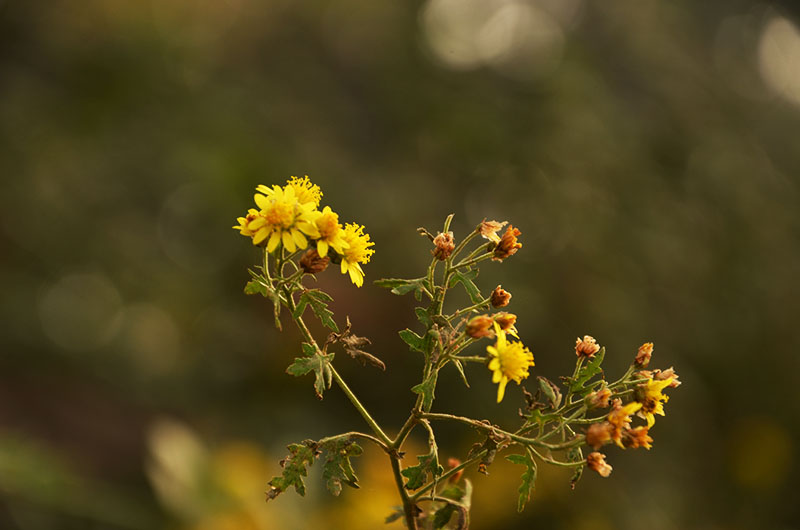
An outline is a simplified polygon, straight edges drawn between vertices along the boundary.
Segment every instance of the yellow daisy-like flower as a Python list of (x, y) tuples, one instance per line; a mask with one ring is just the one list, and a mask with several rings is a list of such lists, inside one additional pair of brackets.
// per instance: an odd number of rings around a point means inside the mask
[(282, 188), (276, 185), (272, 189), (270, 195), (255, 194), (254, 199), (260, 210), (255, 218), (247, 223), (244, 229), (253, 233), (253, 244), (258, 245), (267, 240), (267, 252), (273, 252), (280, 242), (288, 251), (293, 252), (298, 248), (302, 249), (308, 246), (307, 236), (315, 238), (320, 235), (313, 223), (312, 208), (310, 204), (301, 204), (297, 199), (291, 187)]
[[(312, 183), (307, 176), (300, 178), (293, 176), (287, 181), (287, 185), (282, 188), (285, 190), (292, 188), (295, 196), (300, 204), (306, 205), (310, 203), (312, 208), (318, 208), (323, 194), (319, 186)], [(263, 185), (259, 185), (256, 190), (268, 197), (273, 194), (274, 189)]]
[(347, 246), (343, 248), (341, 263), (341, 270), (342, 274), (349, 273), (351, 280), (357, 287), (361, 287), (363, 284), (364, 273), (360, 265), (368, 263), (375, 250), (368, 248), (374, 245), (374, 242), (370, 241), (370, 235), (363, 233), (364, 227), (354, 223), (347, 223), (342, 232), (342, 238)]
[(529, 375), (528, 368), (534, 365), (533, 354), (520, 342), (509, 342), (506, 338), (506, 334), (496, 322), (494, 326), (497, 337), (496, 345), (486, 347), (490, 357), (488, 368), (493, 372), (492, 383), (499, 383), (497, 398), (498, 404), (502, 401), (507, 383), (512, 379), (518, 384)]
[(346, 249), (349, 245), (344, 238), (344, 231), (338, 219), (338, 214), (332, 211), (329, 206), (325, 206), (322, 212), (317, 212), (315, 220), (315, 225), (319, 233), (319, 238), (317, 242), (317, 252), (323, 258), (327, 256), (329, 246), (340, 255), (344, 255)]
[(672, 383), (672, 378), (668, 378), (663, 380), (655, 380), (651, 379), (640, 386), (641, 394), (639, 399), (642, 405), (638, 412), (639, 417), (646, 419), (648, 428), (653, 426), (655, 422), (654, 414), (665, 415), (663, 404), (668, 401), (669, 397), (661, 392)]
[(240, 234), (248, 237), (252, 237), (255, 233), (254, 231), (248, 228), (249, 223), (256, 219), (259, 215), (259, 212), (256, 210), (251, 208), (245, 217), (238, 217), (237, 219), (238, 225), (231, 227), (234, 229), (239, 230)]

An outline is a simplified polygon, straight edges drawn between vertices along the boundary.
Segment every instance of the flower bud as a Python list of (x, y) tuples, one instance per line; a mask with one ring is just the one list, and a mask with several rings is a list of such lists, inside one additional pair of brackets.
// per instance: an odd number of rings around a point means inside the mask
[(494, 321), (497, 322), (500, 327), (503, 331), (509, 331), (516, 335), (516, 331), (515, 324), (517, 319), (517, 315), (506, 312), (499, 312), (494, 315)]
[(299, 264), (303, 271), (307, 274), (315, 274), (323, 271), (327, 268), (330, 261), (330, 257), (322, 257), (318, 254), (317, 250), (312, 248), (306, 251), (300, 259)]
[(588, 429), (586, 435), (585, 440), (587, 444), (595, 449), (597, 449), (603, 445), (611, 441), (612, 437), (613, 426), (607, 422), (593, 423)]
[(582, 338), (584, 339), (577, 338), (575, 347), (576, 355), (580, 357), (591, 358), (600, 350), (600, 346), (598, 345), (593, 337), (586, 335)]
[(494, 256), (491, 258), (495, 261), (502, 261), (507, 258), (516, 253), (518, 249), (522, 247), (522, 243), (517, 242), (517, 236), (521, 235), (521, 231), (509, 225), (502, 237), (493, 250)]
[(493, 318), (487, 315), (481, 315), (474, 317), (468, 321), (465, 330), (466, 334), (471, 337), (476, 339), (493, 336), (494, 332), (492, 331), (492, 327), (494, 320)]
[(591, 453), (587, 456), (587, 466), (592, 470), (597, 472), (602, 477), (607, 478), (611, 473), (612, 467), (605, 462), (605, 455), (595, 451)]
[(451, 232), (440, 233), (432, 240), (436, 248), (431, 252), (438, 260), (443, 261), (449, 257), (455, 248), (453, 233)]
[(611, 390), (607, 388), (603, 388), (597, 391), (594, 391), (587, 395), (586, 399), (586, 403), (589, 409), (600, 408), (605, 408), (609, 407), (609, 400), (612, 394)]
[(511, 294), (503, 289), (498, 285), (492, 292), (490, 297), (491, 299), (491, 305), (496, 308), (499, 308), (507, 306), (512, 296)]
[(643, 368), (647, 367), (651, 359), (653, 350), (653, 343), (645, 343), (639, 347), (638, 352), (635, 358), (634, 363), (637, 368)]

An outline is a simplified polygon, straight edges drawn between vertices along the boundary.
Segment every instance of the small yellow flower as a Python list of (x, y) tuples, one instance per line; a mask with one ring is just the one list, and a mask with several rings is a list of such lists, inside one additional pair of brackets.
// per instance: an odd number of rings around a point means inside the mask
[[(308, 177), (299, 178), (292, 176), (287, 182), (286, 186), (284, 186), (284, 190), (290, 188), (293, 190), (295, 196), (300, 204), (306, 204), (311, 203), (312, 208), (318, 207), (323, 194), (318, 185), (311, 183)], [(260, 184), (256, 190), (269, 197), (273, 193), (274, 189)]]
[(359, 288), (363, 285), (364, 272), (359, 264), (365, 264), (369, 262), (374, 250), (368, 247), (374, 246), (374, 242), (370, 241), (370, 235), (363, 233), (364, 227), (354, 223), (347, 223), (343, 230), (342, 237), (347, 246), (343, 248), (341, 264), (341, 270), (342, 274), (349, 273), (351, 281)]
[(249, 237), (253, 237), (255, 232), (249, 229), (248, 225), (259, 216), (259, 212), (256, 210), (251, 208), (245, 217), (238, 217), (237, 220), (239, 225), (231, 227), (234, 229), (239, 230), (240, 234)]
[(495, 345), (486, 347), (491, 359), (488, 366), (493, 373), (492, 383), (498, 383), (497, 403), (501, 402), (504, 396), (505, 388), (510, 379), (518, 383), (529, 376), (528, 368), (534, 365), (533, 354), (520, 342), (509, 342), (506, 338), (506, 333), (495, 321), (494, 325), (497, 341)]
[(648, 428), (652, 426), (655, 422), (654, 414), (665, 415), (663, 404), (668, 401), (669, 397), (661, 392), (672, 383), (672, 378), (668, 378), (663, 380), (655, 380), (651, 379), (640, 386), (640, 394), (639, 399), (641, 406), (638, 412), (638, 416), (646, 419)]
[(621, 400), (617, 399), (614, 404), (613, 410), (607, 415), (607, 422), (612, 426), (610, 434), (612, 439), (618, 446), (623, 447), (621, 439), (623, 431), (629, 427), (632, 420), (630, 415), (642, 408), (642, 404), (637, 402), (631, 402), (623, 406), (621, 404)]
[(320, 236), (312, 221), (312, 209), (310, 204), (301, 204), (297, 199), (292, 188), (288, 186), (284, 188), (275, 185), (269, 195), (255, 194), (254, 199), (260, 210), (259, 215), (247, 224), (246, 228), (254, 233), (253, 238), (253, 244), (258, 245), (269, 238), (267, 242), (267, 251), (272, 252), (281, 242), (288, 251), (293, 252), (298, 248), (303, 249), (307, 247), (308, 243), (306, 236), (315, 238)]
[(332, 211), (329, 206), (325, 206), (322, 212), (318, 212), (314, 222), (320, 237), (317, 242), (317, 251), (322, 258), (326, 257), (330, 247), (340, 255), (343, 255), (348, 245), (344, 238), (344, 231), (338, 219), (338, 214)]

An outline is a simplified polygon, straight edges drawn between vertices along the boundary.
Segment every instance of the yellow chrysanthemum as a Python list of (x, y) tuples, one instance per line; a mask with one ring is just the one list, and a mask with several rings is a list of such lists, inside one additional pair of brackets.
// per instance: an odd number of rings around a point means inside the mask
[[(300, 178), (292, 176), (283, 188), (284, 190), (291, 189), (300, 204), (308, 205), (310, 202), (313, 209), (318, 207), (323, 194), (319, 186), (312, 183), (307, 176)], [(274, 189), (260, 184), (256, 190), (268, 197), (274, 193)]]
[(646, 419), (648, 427), (652, 427), (655, 422), (654, 414), (665, 415), (663, 404), (668, 401), (669, 397), (661, 392), (672, 383), (673, 378), (668, 378), (663, 380), (649, 380), (641, 386), (641, 394), (640, 401), (642, 405), (638, 412), (639, 417)]
[(317, 212), (314, 223), (319, 233), (319, 238), (317, 242), (317, 252), (323, 258), (327, 255), (329, 247), (336, 251), (339, 255), (343, 255), (349, 246), (344, 237), (344, 231), (338, 219), (338, 214), (332, 211), (329, 206), (325, 206), (322, 212)]
[(370, 235), (363, 233), (364, 227), (354, 223), (348, 223), (342, 232), (342, 237), (347, 246), (343, 248), (341, 263), (341, 272), (344, 274), (349, 273), (352, 282), (358, 287), (363, 286), (363, 281), (364, 273), (360, 265), (368, 263), (374, 250), (368, 247), (374, 246), (374, 242), (370, 241)]
[(236, 221), (240, 224), (232, 227), (233, 229), (239, 230), (240, 234), (250, 238), (254, 235), (254, 231), (250, 230), (248, 227), (249, 223), (257, 218), (259, 214), (257, 210), (251, 208), (245, 217), (238, 217)]
[(302, 249), (308, 246), (307, 236), (315, 238), (320, 235), (312, 222), (312, 209), (310, 205), (299, 203), (291, 187), (282, 188), (276, 185), (272, 189), (269, 196), (259, 193), (255, 194), (254, 199), (260, 210), (255, 218), (249, 221), (240, 231), (252, 233), (253, 245), (258, 245), (267, 240), (267, 251), (272, 252), (281, 242), (288, 251), (293, 252), (298, 248)]
[(520, 342), (509, 342), (506, 338), (506, 334), (496, 322), (494, 326), (497, 337), (496, 345), (486, 347), (491, 358), (488, 367), (493, 373), (493, 383), (499, 383), (497, 398), (498, 404), (502, 401), (507, 383), (512, 380), (518, 383), (529, 376), (528, 368), (534, 365), (533, 354)]

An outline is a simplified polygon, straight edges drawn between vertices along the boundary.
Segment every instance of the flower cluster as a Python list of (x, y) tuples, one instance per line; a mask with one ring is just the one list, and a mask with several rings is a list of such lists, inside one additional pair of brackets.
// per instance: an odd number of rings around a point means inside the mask
[[(242, 235), (251, 238), (254, 245), (265, 246), (267, 252), (272, 253), (280, 247), (291, 253), (307, 248), (310, 240), (314, 253), (303, 257), (300, 265), (306, 273), (322, 272), (331, 260), (341, 265), (341, 272), (349, 275), (353, 283), (359, 287), (363, 285), (364, 273), (361, 265), (369, 262), (374, 250), (370, 247), (374, 245), (360, 224), (349, 223), (344, 227), (339, 221), (339, 216), (328, 205), (319, 211), (320, 202), (323, 195), (319, 187), (311, 182), (308, 177), (299, 178), (292, 176), (284, 186), (257, 186), (254, 200), (258, 209), (250, 208), (245, 216), (236, 218), (239, 224), (233, 227)], [(328, 260), (331, 249), (334, 254)]]

